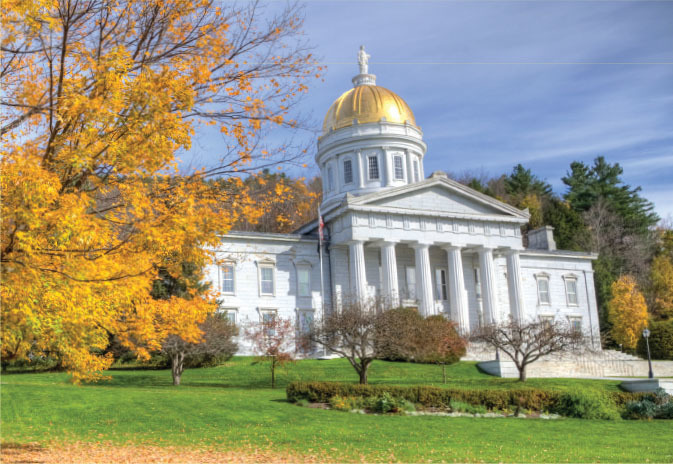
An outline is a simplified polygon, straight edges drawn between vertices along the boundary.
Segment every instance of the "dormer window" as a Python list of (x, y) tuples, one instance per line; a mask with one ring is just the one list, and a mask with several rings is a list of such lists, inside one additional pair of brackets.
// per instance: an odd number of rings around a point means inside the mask
[(403, 160), (402, 156), (395, 156), (393, 157), (394, 163), (394, 176), (395, 180), (404, 180)]
[(368, 172), (369, 180), (378, 180), (379, 178), (379, 172), (378, 159), (376, 155), (373, 155), (368, 157)]
[(349, 184), (353, 182), (353, 176), (352, 161), (349, 159), (343, 162), (344, 183)]

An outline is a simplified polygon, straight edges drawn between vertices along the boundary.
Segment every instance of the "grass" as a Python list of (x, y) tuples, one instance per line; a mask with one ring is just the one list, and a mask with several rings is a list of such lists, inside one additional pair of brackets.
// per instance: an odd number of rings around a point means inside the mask
[[(292, 380), (319, 380), (356, 381), (355, 371), (343, 360), (320, 361), (312, 360), (301, 361), (280, 372), (278, 389), (268, 389), (270, 375), (266, 365), (252, 364), (252, 358), (235, 358), (225, 365), (214, 368), (186, 370), (181, 387), (172, 387), (169, 370), (112, 370), (110, 381), (80, 386), (69, 385), (67, 375), (58, 373), (6, 374), (2, 376), (2, 439), (4, 443), (107, 442), (115, 444), (164, 445), (235, 450), (269, 449), (301, 456), (314, 455), (323, 460), (412, 461), (570, 461), (673, 462), (673, 426), (667, 421), (613, 421), (457, 418), (425, 416), (373, 416), (299, 407), (285, 402), (284, 384)], [(409, 385), (418, 383), (441, 386), (441, 370), (438, 366), (375, 362), (370, 373), (370, 383)], [(508, 388), (521, 385), (514, 380), (496, 378), (480, 373), (473, 363), (460, 363), (447, 368), (450, 387), (489, 388)], [(529, 379), (527, 386), (560, 389), (587, 388), (616, 390), (618, 381), (566, 379)]]

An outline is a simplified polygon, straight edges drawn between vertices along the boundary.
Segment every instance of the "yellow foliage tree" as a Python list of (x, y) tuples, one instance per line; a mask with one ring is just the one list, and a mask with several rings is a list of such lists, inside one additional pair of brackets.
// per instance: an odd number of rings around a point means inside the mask
[[(197, 325), (214, 309), (215, 295), (207, 293), (191, 299), (153, 300), (148, 293), (160, 267), (177, 276), (184, 261), (202, 267), (215, 258), (210, 251), (240, 217), (257, 218), (261, 213), (238, 176), (208, 182), (205, 178), (253, 170), (256, 162), (273, 162), (260, 142), (263, 129), (293, 124), (289, 112), (298, 94), (306, 91), (307, 80), (321, 73), (301, 39), (299, 10), (291, 7), (272, 16), (261, 15), (258, 4), (224, 5), (208, 0), (7, 0), (2, 6), (2, 115), (0, 120), (2, 211), (2, 360), (25, 359), (31, 354), (55, 354), (76, 380), (96, 378), (113, 360), (100, 354), (113, 334), (144, 357), (171, 333), (195, 343), (202, 335)], [(189, 172), (178, 171), (178, 152), (188, 149), (197, 126), (217, 124), (227, 144), (218, 164)]]
[(652, 263), (650, 273), (650, 292), (652, 300), (652, 313), (654, 317), (661, 319), (673, 319), (673, 260), (664, 253), (655, 257)]
[(631, 276), (626, 275), (621, 277), (611, 285), (611, 289), (612, 297), (608, 304), (608, 319), (612, 325), (611, 332), (615, 341), (627, 348), (635, 349), (638, 340), (641, 336), (643, 329), (647, 326), (648, 316), (646, 303), (642, 293), (638, 290), (636, 282)]

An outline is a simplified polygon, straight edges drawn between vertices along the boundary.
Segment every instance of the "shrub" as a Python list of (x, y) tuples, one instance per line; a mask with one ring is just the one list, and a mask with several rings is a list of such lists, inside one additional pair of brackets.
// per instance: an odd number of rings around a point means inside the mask
[(396, 413), (413, 408), (413, 404), (402, 398), (393, 397), (390, 393), (385, 392), (379, 396), (368, 398), (365, 402), (366, 408), (372, 412), (381, 413)]
[(354, 409), (359, 409), (361, 405), (361, 400), (360, 398), (345, 396), (336, 395), (329, 399), (330, 408), (342, 411), (350, 411)]
[(450, 405), (452, 411), (458, 412), (462, 412), (472, 414), (483, 414), (487, 412), (486, 406), (478, 405), (474, 405), (456, 400), (451, 400)]
[(586, 419), (599, 419), (614, 420), (620, 418), (615, 402), (610, 399), (607, 395), (597, 391), (586, 389), (563, 393), (560, 396), (554, 412), (564, 416)]
[(625, 418), (632, 419), (673, 419), (673, 397), (667, 394), (663, 389), (659, 388), (656, 392), (644, 395), (641, 400), (628, 402), (625, 409)]
[[(649, 328), (650, 332), (649, 343), (652, 358), (662, 360), (673, 360), (673, 319), (655, 322), (649, 321)], [(644, 338), (640, 337), (638, 341), (637, 348), (638, 354), (644, 358), (647, 358), (646, 344)]]
[[(564, 416), (591, 419), (619, 419), (619, 409), (624, 409), (627, 403), (642, 400), (646, 395), (639, 393), (620, 392), (604, 393), (589, 389), (565, 393), (557, 391), (530, 388), (506, 390), (492, 389), (475, 390), (459, 389), (449, 389), (427, 386), (413, 386), (407, 387), (383, 385), (370, 385), (348, 384), (333, 382), (291, 382), (286, 391), (288, 400), (294, 402), (304, 399), (314, 402), (328, 402), (335, 396), (362, 398), (369, 405), (368, 398), (380, 398), (386, 393), (392, 398), (421, 405), (425, 407), (452, 409), (456, 405), (463, 403), (482, 408), (472, 411), (480, 412), (484, 410), (525, 410), (539, 412), (554, 412)], [(668, 409), (661, 414), (669, 414)]]
[(304, 398), (312, 402), (329, 402), (333, 396), (352, 396), (365, 398), (379, 397), (386, 393), (395, 398), (403, 399), (411, 403), (421, 404), (426, 407), (449, 408), (452, 400), (474, 405), (480, 405), (489, 410), (527, 409), (537, 411), (548, 411), (554, 408), (559, 398), (559, 392), (534, 389), (496, 390), (480, 390), (448, 389), (426, 386), (400, 387), (399, 386), (347, 384), (332, 382), (291, 382), (286, 389), (288, 400), (294, 402)]

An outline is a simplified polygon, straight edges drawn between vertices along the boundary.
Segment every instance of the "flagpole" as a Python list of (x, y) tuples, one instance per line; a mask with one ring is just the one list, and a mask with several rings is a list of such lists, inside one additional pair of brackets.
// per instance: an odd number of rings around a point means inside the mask
[(318, 205), (318, 218), (319, 240), (319, 250), (320, 272), (321, 299), (321, 320), (323, 320), (325, 315), (324, 307), (325, 307), (324, 277), (323, 272), (323, 229), (324, 225), (320, 208), (320, 205)]

